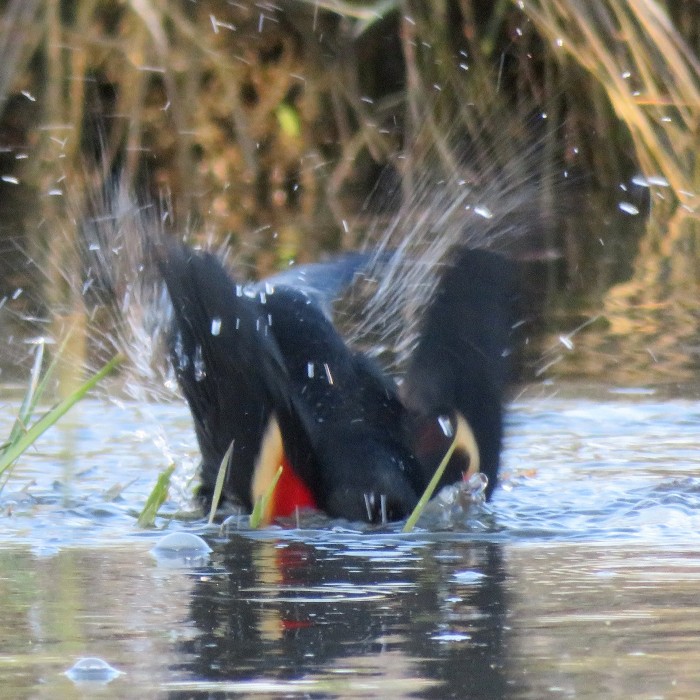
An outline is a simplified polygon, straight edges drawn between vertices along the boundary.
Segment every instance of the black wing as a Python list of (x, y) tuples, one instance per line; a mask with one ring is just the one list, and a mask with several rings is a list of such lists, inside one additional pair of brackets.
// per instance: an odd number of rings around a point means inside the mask
[[(202, 456), (202, 485), (200, 494), (205, 501), (210, 500), (221, 461), (233, 442), (231, 465), (225, 487), (225, 496), (251, 507), (250, 484), (263, 438), (274, 404), (285, 404), (283, 389), (285, 370), (269, 331), (269, 322), (259, 299), (247, 297), (229, 276), (215, 256), (174, 246), (168, 248), (159, 266), (174, 308), (174, 321), (169, 336), (169, 351), (179, 384), (190, 407)], [(274, 382), (267, 381), (268, 376), (275, 376)]]
[[(404, 402), (414, 416), (413, 428), (419, 435), (429, 419), (448, 415), (454, 422), (461, 415), (470, 426), (478, 446), (481, 470), (488, 478), (487, 495), (491, 494), (496, 484), (502, 435), (504, 394), (511, 371), (510, 360), (518, 294), (514, 264), (502, 255), (487, 251), (462, 248), (456, 251), (444, 270), (424, 319), (418, 344), (410, 359), (401, 391)], [(441, 459), (441, 453), (431, 454), (429, 449), (415, 445), (429, 477)], [(448, 467), (441, 484), (452, 483), (460, 479), (464, 464), (455, 458)]]

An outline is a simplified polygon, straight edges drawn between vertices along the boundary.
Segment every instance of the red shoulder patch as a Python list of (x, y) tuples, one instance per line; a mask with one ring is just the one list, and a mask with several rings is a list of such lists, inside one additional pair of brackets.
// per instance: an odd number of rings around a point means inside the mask
[(316, 509), (317, 504), (313, 495), (308, 487), (297, 474), (285, 456), (282, 463), (283, 470), (274, 492), (271, 505), (270, 520), (280, 517), (290, 517), (299, 509), (309, 508)]

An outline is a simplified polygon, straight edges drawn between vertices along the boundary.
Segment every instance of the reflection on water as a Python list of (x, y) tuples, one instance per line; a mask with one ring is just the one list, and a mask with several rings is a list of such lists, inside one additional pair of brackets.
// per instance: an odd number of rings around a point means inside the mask
[[(197, 522), (159, 520), (160, 531), (138, 531), (134, 517), (169, 454), (186, 463), (166, 511), (180, 510), (196, 450), (183, 407), (142, 407), (83, 404), (70, 434), (76, 457), (65, 455), (66, 436), (55, 428), (26, 459), (0, 498), (4, 514), (0, 540), (0, 625), (3, 653), (0, 675), (3, 697), (223, 697), (229, 695), (341, 697), (578, 698), (695, 697), (700, 689), (700, 557), (698, 550), (700, 491), (695, 430), (700, 415), (700, 403), (687, 399), (662, 400), (654, 395), (522, 399), (511, 413), (504, 469), (506, 477), (492, 504), (474, 510), (444, 529), (404, 536), (392, 530), (361, 532), (333, 522), (324, 528), (221, 532)], [(179, 567), (150, 553), (164, 533), (180, 530), (203, 535), (214, 551)], [(100, 657), (120, 673), (110, 682), (75, 682), (64, 673), (81, 657)]]
[[(462, 697), (502, 697), (504, 688), (502, 636), (505, 611), (500, 547), (495, 545), (447, 542), (404, 541), (400, 538), (337, 536), (266, 540), (235, 536), (219, 550), (221, 571), (197, 582), (192, 597), (191, 616), (201, 634), (183, 646), (193, 660), (191, 675), (229, 682), (260, 677), (288, 684), (299, 677), (315, 683), (317, 691), (351, 695), (388, 694), (421, 689), (430, 696), (432, 689), (444, 696), (445, 686)], [(456, 574), (466, 569), (481, 575), (476, 580), (463, 582)]]

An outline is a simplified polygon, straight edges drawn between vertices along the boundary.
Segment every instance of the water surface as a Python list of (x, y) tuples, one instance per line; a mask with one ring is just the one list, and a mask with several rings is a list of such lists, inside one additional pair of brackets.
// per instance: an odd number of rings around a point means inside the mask
[[(245, 697), (686, 698), (700, 694), (700, 564), (698, 446), (699, 401), (652, 390), (634, 393), (577, 389), (528, 389), (511, 408), (502, 481), (492, 503), (433, 520), (411, 536), (389, 529), (362, 531), (346, 523), (302, 519), (301, 526), (252, 532), (234, 520), (225, 530), (183, 517), (197, 450), (185, 407), (88, 401), (46, 435), (21, 462), (1, 497), (0, 559), (1, 629), (0, 683), (3, 697)], [(170, 498), (155, 530), (140, 530), (134, 520), (161, 469), (172, 459), (179, 465)], [(214, 550), (208, 556), (174, 559), (154, 556), (151, 551), (163, 535), (176, 530), (202, 535)], [(78, 680), (65, 674), (81, 657), (99, 657), (120, 673), (110, 680)], [(6, 435), (16, 406), (9, 402), (0, 421)]]

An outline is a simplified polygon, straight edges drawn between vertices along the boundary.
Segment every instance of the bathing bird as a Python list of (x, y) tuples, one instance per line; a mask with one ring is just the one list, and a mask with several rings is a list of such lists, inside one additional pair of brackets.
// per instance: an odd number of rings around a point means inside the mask
[(399, 378), (388, 373), (374, 358), (351, 347), (333, 322), (333, 301), (367, 263), (367, 256), (353, 253), (334, 261), (303, 266), (256, 284), (245, 285), (233, 278), (217, 255), (177, 244), (164, 246), (157, 265), (174, 309), (167, 342), (169, 358), (191, 413), (202, 458), (199, 497), (205, 507), (210, 507), (219, 470), (226, 457), (223, 499), (250, 510), (267, 491), (281, 466), (282, 470), (264, 514), (265, 522), (294, 514), (297, 509), (314, 508), (336, 518), (377, 523), (401, 520), (409, 515), (453, 442), (456, 447), (438, 486), (456, 483), (479, 471), (487, 477), (487, 498), (496, 486), (503, 428), (503, 403), (511, 368), (518, 293), (514, 263), (500, 253), (457, 245), (442, 263), (434, 289), (419, 322), (417, 341)]

